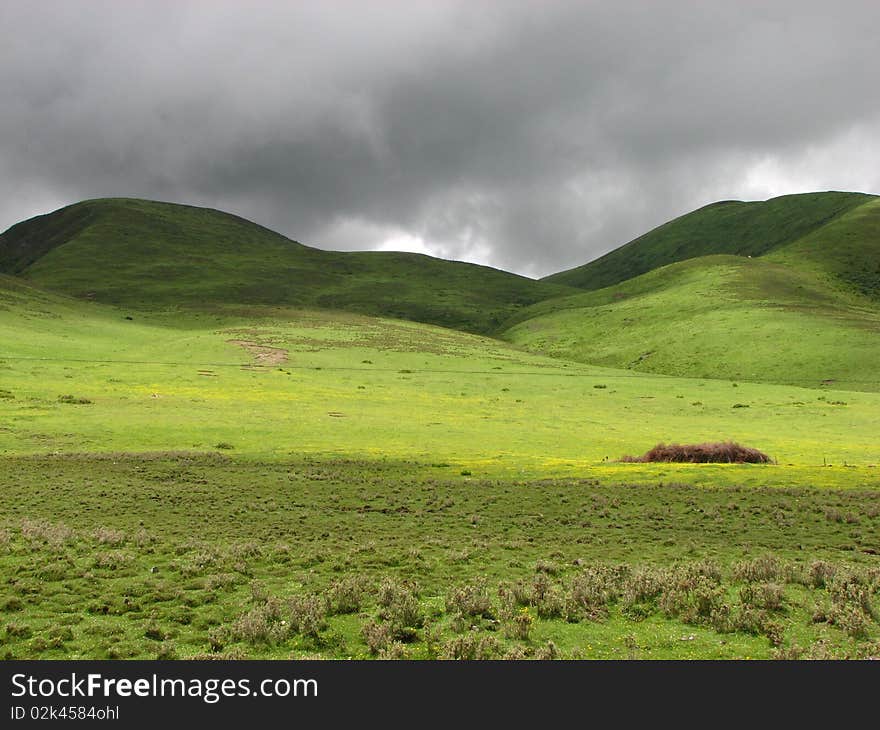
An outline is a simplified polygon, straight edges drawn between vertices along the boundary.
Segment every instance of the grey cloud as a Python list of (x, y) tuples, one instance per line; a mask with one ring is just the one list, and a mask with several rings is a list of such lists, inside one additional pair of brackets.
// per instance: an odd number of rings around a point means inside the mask
[(0, 50), (0, 83), (6, 94), (0, 113), (0, 228), (50, 208), (90, 196), (121, 195), (176, 200), (231, 210), (309, 244), (326, 247), (369, 248), (406, 233), (435, 253), (539, 275), (582, 263), (670, 218), (712, 200), (799, 191), (807, 184), (826, 189), (880, 188), (877, 136), (880, 98), (873, 93), (880, 11), (876, 3), (746, 2), (378, 2), (372, 3), (82, 2), (3, 2), (0, 25), (13, 30)]

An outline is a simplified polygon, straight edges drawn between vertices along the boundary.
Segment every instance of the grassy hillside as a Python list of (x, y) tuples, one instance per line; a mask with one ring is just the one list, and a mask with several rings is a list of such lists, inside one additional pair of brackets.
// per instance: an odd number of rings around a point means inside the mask
[(827, 192), (783, 196), (763, 202), (724, 201), (709, 205), (668, 222), (592, 262), (576, 268), (546, 277), (544, 281), (590, 290), (595, 290), (610, 286), (669, 264), (707, 255), (724, 254), (743, 256), (760, 256), (800, 239), (840, 215), (870, 200), (874, 197), (860, 193)]
[(845, 213), (826, 226), (821, 227), (791, 244), (768, 254), (767, 260), (802, 269), (808, 269), (838, 288), (851, 289), (873, 300), (880, 300), (880, 199), (874, 199)]
[(880, 390), (880, 311), (866, 300), (842, 294), (809, 274), (781, 263), (721, 255), (674, 264), (609, 288), (537, 306), (523, 314), (523, 320), (506, 330), (506, 339), (537, 353), (613, 367), (683, 376), (785, 383), (814, 387), (830, 384), (851, 390)]
[(50, 290), (138, 309), (197, 308), (223, 303), (293, 306), (335, 309), (416, 320), (473, 332), (489, 332), (516, 309), (568, 291), (563, 287), (472, 264), (445, 261), (418, 254), (382, 252), (327, 252), (304, 246), (241, 218), (210, 209), (130, 199), (106, 199), (83, 202), (14, 226), (0, 236), (0, 272), (15, 274)]
[[(539, 353), (601, 365), (682, 376), (722, 378), (818, 386), (831, 383), (852, 390), (880, 390), (880, 240), (880, 199), (868, 197), (866, 202), (835, 217), (792, 242), (776, 244), (765, 256), (720, 255), (702, 256), (671, 264), (603, 289), (540, 303), (514, 315), (504, 326), (504, 338)], [(812, 196), (795, 196), (787, 201), (799, 205)], [(827, 204), (841, 201), (837, 195), (819, 198)], [(693, 214), (704, 219), (711, 213), (705, 209)], [(787, 199), (768, 201), (778, 207)]]

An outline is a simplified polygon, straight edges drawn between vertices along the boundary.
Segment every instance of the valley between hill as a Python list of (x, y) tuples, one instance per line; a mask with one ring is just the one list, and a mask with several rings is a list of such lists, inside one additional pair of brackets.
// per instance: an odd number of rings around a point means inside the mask
[[(596, 278), (556, 277), (542, 283), (484, 267), (404, 254), (339, 254), (312, 249), (225, 213), (142, 201), (90, 201), (18, 225), (0, 238), (0, 373), (0, 603), (4, 612), (0, 651), (6, 658), (114, 657), (661, 658), (865, 657), (880, 655), (880, 441), (876, 283), (878, 201), (870, 196), (819, 194), (763, 206), (756, 218), (742, 218), (742, 204), (710, 207), (675, 234), (676, 222), (623, 248), (650, 268), (596, 290), (611, 264), (598, 264)], [(761, 448), (775, 459), (770, 465), (620, 463), (658, 443), (730, 440)], [(666, 245), (688, 229), (728, 232), (717, 248), (683, 248), (668, 261)], [(753, 225), (777, 231), (763, 238)]]

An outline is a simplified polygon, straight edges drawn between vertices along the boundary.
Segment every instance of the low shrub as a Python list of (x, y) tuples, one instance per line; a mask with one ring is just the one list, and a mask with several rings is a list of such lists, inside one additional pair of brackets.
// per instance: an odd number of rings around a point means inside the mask
[(319, 638), (319, 633), (326, 628), (327, 604), (323, 598), (315, 595), (299, 595), (289, 598), (287, 605), (291, 632), (314, 639)]
[(90, 404), (93, 402), (89, 399), (68, 394), (69, 395), (63, 395), (58, 397), (58, 402), (65, 404)]
[(829, 616), (829, 622), (841, 630), (854, 639), (861, 640), (868, 638), (872, 623), (870, 617), (863, 611), (853, 604), (844, 604), (833, 608)]
[(328, 592), (328, 612), (333, 615), (350, 614), (360, 611), (366, 591), (366, 580), (361, 576), (348, 576), (330, 584)]
[(501, 652), (499, 642), (493, 636), (473, 631), (463, 635), (455, 637), (444, 644), (441, 650), (440, 658), (448, 660), (488, 660), (498, 658)]
[(664, 570), (649, 568), (641, 568), (628, 577), (624, 583), (621, 596), (625, 612), (631, 616), (644, 617), (646, 608), (653, 606), (667, 587), (668, 583), (668, 577)]
[(32, 634), (32, 629), (26, 624), (14, 622), (6, 623), (5, 630), (6, 636), (10, 638), (24, 639), (29, 638)]
[(544, 646), (538, 648), (535, 653), (535, 659), (545, 661), (558, 659), (560, 656), (559, 652), (554, 642), (548, 640)]
[(527, 607), (522, 607), (513, 613), (504, 624), (504, 633), (509, 638), (527, 641), (534, 623), (534, 619)]
[(552, 561), (538, 560), (536, 564), (535, 571), (539, 573), (544, 573), (553, 576), (560, 574), (560, 566)]
[(387, 624), (377, 622), (371, 619), (362, 625), (361, 634), (371, 654), (375, 656), (378, 655), (387, 649), (393, 641), (393, 637), (391, 627)]
[(282, 612), (280, 603), (273, 599), (251, 609), (237, 618), (229, 628), (228, 635), (235, 640), (257, 645), (262, 644), (273, 644), (283, 641), (289, 634), (289, 627), (286, 622), (282, 620)]
[(473, 582), (452, 588), (447, 594), (445, 604), (447, 614), (457, 614), (463, 617), (478, 617), (493, 618), (491, 599), (486, 579), (482, 578)]
[(834, 565), (822, 560), (816, 560), (811, 563), (809, 569), (809, 577), (810, 585), (816, 588), (825, 588), (833, 579), (837, 570)]
[(107, 545), (113, 547), (121, 546), (125, 541), (126, 537), (123, 532), (110, 528), (103, 527), (95, 529), (94, 533), (94, 537), (97, 542), (103, 545)]
[(43, 543), (56, 548), (72, 541), (75, 535), (73, 530), (62, 523), (51, 523), (45, 520), (33, 520), (25, 518), (21, 523), (21, 532), (23, 537), (32, 543)]
[(667, 445), (662, 442), (641, 456), (623, 456), (620, 461), (634, 463), (665, 462), (692, 463), (770, 463), (773, 459), (759, 450), (728, 441), (685, 445), (675, 443)]
[(404, 660), (408, 658), (408, 654), (405, 645), (400, 642), (393, 642), (379, 652), (378, 658), (382, 660)]
[(567, 615), (567, 596), (561, 587), (554, 584), (547, 590), (542, 593), (540, 597), (535, 599), (534, 604), (537, 614), (542, 619), (551, 619), (563, 617)]
[(515, 645), (506, 651), (502, 658), (504, 660), (520, 661), (528, 659), (530, 656), (530, 651), (525, 647), (519, 645)]
[(773, 582), (781, 579), (783, 572), (783, 567), (780, 561), (772, 553), (753, 559), (735, 563), (733, 567), (733, 579), (743, 582)]
[(773, 583), (747, 583), (740, 591), (740, 600), (743, 605), (774, 612), (782, 609), (784, 605), (784, 590), (783, 586)]
[(407, 642), (414, 641), (417, 637), (418, 631), (424, 624), (424, 619), (418, 597), (418, 588), (415, 583), (398, 581), (392, 578), (384, 578), (379, 587), (377, 601), (380, 607), (379, 614), (381, 618), (389, 623), (393, 635), (396, 640)]
[(580, 612), (589, 620), (594, 621), (604, 619), (608, 613), (608, 605), (616, 599), (619, 593), (618, 578), (614, 571), (604, 566), (587, 566), (571, 580), (569, 591), (570, 605), (576, 610)]

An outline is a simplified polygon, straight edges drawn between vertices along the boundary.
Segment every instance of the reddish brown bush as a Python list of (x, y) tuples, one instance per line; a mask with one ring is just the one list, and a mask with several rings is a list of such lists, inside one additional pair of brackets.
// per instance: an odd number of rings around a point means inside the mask
[(769, 463), (773, 460), (761, 451), (729, 441), (723, 442), (684, 445), (680, 444), (659, 444), (641, 456), (625, 456), (621, 458), (621, 462), (637, 462), (641, 463), (656, 462), (709, 463)]

